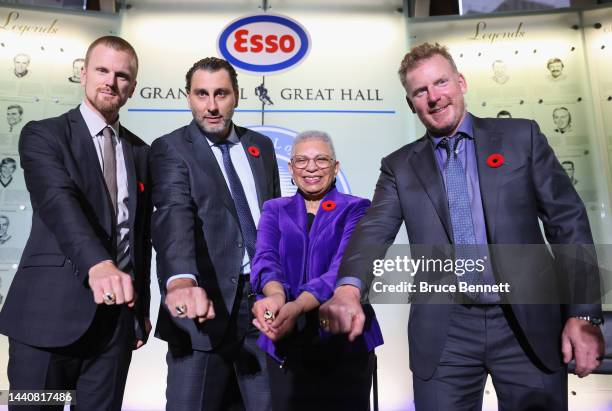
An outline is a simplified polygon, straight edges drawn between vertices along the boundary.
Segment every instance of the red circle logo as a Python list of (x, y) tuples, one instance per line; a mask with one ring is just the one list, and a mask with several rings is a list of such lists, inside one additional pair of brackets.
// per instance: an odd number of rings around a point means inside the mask
[(503, 155), (496, 153), (494, 153), (489, 156), (486, 161), (487, 165), (492, 168), (497, 168), (503, 165), (505, 160)]
[(143, 183), (139, 181), (138, 184), (138, 188), (141, 193), (143, 193), (145, 191), (145, 187)]
[(250, 154), (255, 157), (259, 157), (260, 155), (260, 150), (255, 146), (251, 146), (247, 149)]
[(331, 211), (335, 209), (336, 208), (336, 204), (334, 201), (328, 200), (326, 201), (324, 201), (321, 205), (322, 209), (326, 211)]

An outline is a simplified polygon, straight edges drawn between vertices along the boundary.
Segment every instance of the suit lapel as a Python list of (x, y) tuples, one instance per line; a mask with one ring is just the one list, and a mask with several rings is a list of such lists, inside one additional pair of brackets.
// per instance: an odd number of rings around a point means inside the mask
[[(414, 171), (431, 201), (437, 213), (450, 241), (452, 237), (452, 232), (450, 226), (450, 217), (449, 213), (446, 193), (443, 178), (439, 170), (431, 142), (427, 137), (423, 137), (419, 143), (414, 146), (414, 154), (410, 159), (411, 166), (413, 167)], [(414, 211), (418, 213), (419, 209)]]
[(78, 167), (83, 178), (83, 182), (88, 199), (96, 210), (102, 226), (106, 229), (107, 234), (111, 235), (114, 229), (113, 224), (112, 212), (100, 163), (93, 141), (86, 124), (78, 108), (68, 113), (71, 128), (70, 143), (75, 159), (78, 163)]
[[(120, 126), (120, 136), (126, 171), (128, 190), (128, 209), (129, 227), (130, 233), (134, 233), (134, 225), (137, 206), (137, 180), (134, 156), (133, 145), (127, 140), (127, 132)], [(130, 249), (134, 251), (134, 236), (130, 235), (129, 239), (130, 243)]]
[[(265, 169), (263, 162), (261, 148), (252, 142), (252, 133), (248, 130), (240, 127), (236, 127), (236, 131), (240, 140), (240, 142), (244, 150), (250, 166), (255, 183), (260, 210), (262, 209), (264, 200), (266, 199), (266, 189), (267, 185)], [(259, 153), (258, 157), (248, 152), (250, 147), (256, 147)]]
[(289, 218), (288, 219), (291, 223), (302, 236), (304, 241), (306, 240), (306, 233), (308, 232), (307, 225), (307, 214), (305, 205), (304, 200), (299, 192), (292, 197), (291, 201), (287, 203), (284, 207), (286, 213)]
[(83, 164), (87, 166), (80, 169), (85, 181), (89, 183), (97, 183), (99, 180), (104, 181), (102, 171), (94, 143), (93, 139), (90, 134), (86, 124), (78, 109), (74, 109), (68, 113), (71, 126), (71, 146), (76, 158), (86, 160)]
[(283, 208), (284, 215), (283, 218), (279, 218), (279, 222), (287, 221), (288, 226), (285, 235), (291, 241), (291, 246), (289, 252), (292, 264), (300, 264), (300, 277), (293, 279), (289, 278), (293, 288), (297, 289), (301, 283), (307, 276), (306, 270), (308, 250), (310, 245), (309, 241), (307, 223), (307, 213), (304, 199), (298, 191)]
[[(320, 232), (332, 222), (334, 218), (341, 210), (344, 205), (344, 202), (335, 187), (329, 191), (321, 201), (317, 213), (310, 231), (309, 237), (311, 240), (317, 238)], [(332, 201), (336, 206), (331, 210), (328, 211), (322, 208), (322, 204), (328, 201)]]
[(218, 193), (223, 203), (237, 220), (237, 214), (234, 202), (224, 177), (217, 161), (208, 142), (196, 123), (192, 121), (189, 127), (189, 131), (187, 138), (192, 144), (193, 148), (193, 152), (199, 165), (205, 174), (209, 176), (216, 186), (214, 190), (211, 187), (211, 192)]
[(487, 165), (487, 158), (491, 155), (497, 153), (502, 154), (503, 146), (503, 140), (500, 132), (494, 130), (487, 126), (483, 120), (473, 116), (473, 122), (475, 146), (478, 170), (480, 190), (485, 218), (489, 242), (494, 242), (495, 235), (496, 217), (499, 198), (499, 191), (501, 170), (498, 168), (492, 168)]

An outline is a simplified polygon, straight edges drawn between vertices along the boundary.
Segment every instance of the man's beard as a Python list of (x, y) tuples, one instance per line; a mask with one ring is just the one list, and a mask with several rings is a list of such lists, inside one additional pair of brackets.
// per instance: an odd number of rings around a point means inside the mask
[(92, 102), (95, 108), (103, 114), (108, 114), (113, 115), (117, 113), (121, 107), (121, 103), (120, 103), (119, 99), (115, 99), (109, 100), (102, 98), (100, 94), (97, 94), (94, 102)]
[[(203, 130), (206, 135), (215, 138), (213, 139), (218, 139), (228, 137), (223, 135), (228, 131), (231, 124), (231, 119), (223, 118), (223, 122), (217, 125), (213, 126), (208, 125), (203, 117), (197, 116), (197, 114), (192, 111), (195, 120), (201, 130)], [(226, 134), (229, 135), (229, 133)]]

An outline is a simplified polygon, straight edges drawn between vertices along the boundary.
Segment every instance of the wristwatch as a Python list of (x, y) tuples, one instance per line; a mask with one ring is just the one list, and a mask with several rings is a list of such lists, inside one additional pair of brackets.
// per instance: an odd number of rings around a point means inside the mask
[(602, 317), (596, 316), (590, 316), (586, 315), (588, 316), (573, 316), (571, 317), (576, 318), (587, 321), (592, 325), (596, 326), (600, 326), (603, 325), (604, 321)]

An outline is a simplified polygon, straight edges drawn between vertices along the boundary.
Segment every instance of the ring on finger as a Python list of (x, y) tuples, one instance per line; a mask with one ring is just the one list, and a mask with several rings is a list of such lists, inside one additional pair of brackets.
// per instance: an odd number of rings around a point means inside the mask
[(104, 303), (108, 305), (115, 304), (116, 300), (116, 296), (115, 295), (113, 292), (106, 292), (103, 297), (104, 301)]
[(319, 320), (320, 326), (323, 330), (324, 329), (328, 328), (329, 324), (328, 320), (326, 319), (321, 319)]
[(182, 305), (176, 305), (175, 307), (176, 313), (180, 316), (185, 315), (186, 313), (186, 308), (185, 304), (180, 304)]
[(274, 320), (275, 318), (275, 314), (271, 311), (267, 309), (266, 309), (263, 314), (263, 318), (266, 320)]

